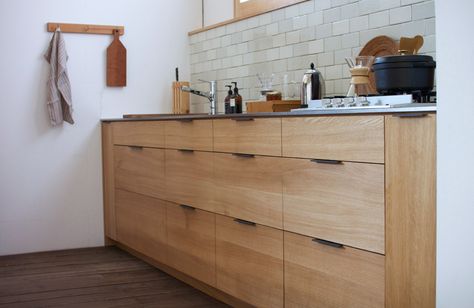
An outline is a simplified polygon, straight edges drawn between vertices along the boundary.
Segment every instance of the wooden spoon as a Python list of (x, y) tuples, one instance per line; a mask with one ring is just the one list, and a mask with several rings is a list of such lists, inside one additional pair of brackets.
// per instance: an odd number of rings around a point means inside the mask
[(411, 54), (417, 54), (419, 50), (423, 45), (424, 41), (423, 37), (419, 35), (416, 36), (412, 38), (404, 37), (400, 37), (400, 53)]
[(416, 36), (415, 37), (415, 41), (414, 54), (417, 54), (418, 52), (422, 47), (424, 43), (424, 40), (422, 36), (418, 35)]

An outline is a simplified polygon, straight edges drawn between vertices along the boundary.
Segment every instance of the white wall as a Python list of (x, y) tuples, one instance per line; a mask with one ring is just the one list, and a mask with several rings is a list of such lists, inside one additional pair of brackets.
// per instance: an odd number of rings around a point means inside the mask
[[(189, 79), (188, 40), (187, 32), (201, 25), (201, 0), (156, 1), (152, 0), (86, 0), (74, 1), (52, 0), (0, 0), (0, 27), (2, 31), (0, 54), (0, 92), (1, 98), (0, 127), (0, 255), (78, 247), (97, 246), (103, 244), (101, 161), (100, 140), (100, 117), (119, 117), (124, 113), (146, 113), (169, 112), (171, 108), (171, 83), (174, 79), (174, 66), (180, 66), (183, 80)], [(105, 52), (112, 36), (99, 35), (64, 34), (69, 55), (69, 70), (73, 93), (75, 125), (52, 128), (49, 123), (45, 102), (45, 86), (48, 68), (42, 56), (47, 47), (52, 34), (45, 31), (48, 21), (124, 25), (126, 34), (121, 38), (128, 50), (128, 87), (121, 89), (105, 87)]]
[(474, 11), (474, 2), (470, 0), (436, 0), (437, 39), (438, 123), (438, 193), (437, 214), (438, 218), (437, 271), (437, 307), (442, 308), (469, 308), (474, 306), (474, 196), (474, 101), (473, 97), (474, 81), (474, 47), (472, 31), (474, 27), (472, 15)]
[(234, 14), (233, 4), (234, 6), (234, 0), (204, 0), (204, 26), (207, 26), (219, 23), (220, 22), (232, 19)]

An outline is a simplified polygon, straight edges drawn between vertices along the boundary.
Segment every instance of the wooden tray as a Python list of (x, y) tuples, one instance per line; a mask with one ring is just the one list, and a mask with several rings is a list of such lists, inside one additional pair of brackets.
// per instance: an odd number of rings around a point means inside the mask
[(301, 104), (300, 100), (275, 100), (271, 101), (251, 101), (246, 103), (247, 110), (246, 111), (247, 113), (270, 112), (288, 112), (292, 109), (298, 108)]

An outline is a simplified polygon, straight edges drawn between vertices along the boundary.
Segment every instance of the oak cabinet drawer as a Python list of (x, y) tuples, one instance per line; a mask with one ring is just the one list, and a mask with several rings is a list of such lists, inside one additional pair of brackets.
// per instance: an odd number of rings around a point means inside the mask
[(143, 194), (163, 199), (165, 199), (165, 153), (163, 149), (146, 148), (126, 146), (114, 146), (115, 176), (115, 184), (116, 188)]
[(284, 236), (285, 266), (285, 307), (316, 307), (335, 308), (352, 307), (357, 308), (384, 307), (384, 288), (385, 284), (384, 275), (384, 256), (348, 247), (337, 248), (316, 242), (312, 238), (286, 232)]
[(251, 224), (245, 221), (237, 222), (226, 216), (216, 215), (216, 255), (217, 275), (216, 284), (217, 288), (252, 305), (260, 307), (283, 307), (283, 231), (264, 226)]
[(113, 122), (113, 143), (119, 145), (131, 145), (163, 148), (165, 145), (165, 123), (160, 121), (129, 121), (125, 122)]
[(176, 269), (181, 272), (206, 283), (211, 286), (215, 286), (215, 214), (203, 211), (190, 207), (169, 203), (167, 207), (168, 256), (168, 265)]
[(213, 121), (214, 133), (214, 151), (219, 152), (257, 154), (275, 156), (281, 156), (281, 119), (274, 118), (268, 119), (238, 118), (234, 119), (219, 119)]
[(188, 205), (213, 212), (214, 208), (212, 202), (214, 188), (212, 179), (213, 173), (213, 153), (192, 151), (174, 150), (166, 149), (166, 188), (168, 200), (178, 204)]
[(286, 118), (282, 118), (282, 146), (283, 156), (290, 157), (311, 158), (380, 163), (384, 163), (384, 120), (383, 116), (330, 116), (326, 117), (308, 117)]
[(164, 123), (165, 127), (166, 141), (166, 148), (179, 149), (188, 149), (206, 151), (212, 151), (213, 147), (213, 143), (212, 136), (213, 132), (212, 127), (212, 120), (195, 120), (189, 121), (182, 120), (180, 121), (167, 121)]
[(283, 211), (284, 229), (290, 231), (380, 253), (384, 254), (384, 166), (375, 164), (351, 163), (345, 162), (337, 164), (333, 164), (322, 161), (318, 162), (304, 159), (288, 159), (282, 160), (283, 176)]
[(238, 154), (232, 154), (214, 153), (214, 171), (215, 191), (214, 200), (216, 212), (225, 215), (252, 221), (261, 224), (282, 229), (282, 180), (280, 164), (280, 158)]
[(116, 191), (116, 213), (117, 235), (118, 241), (160, 262), (166, 263), (166, 244), (167, 240), (166, 231), (166, 206), (167, 202), (161, 200), (146, 196), (117, 189)]

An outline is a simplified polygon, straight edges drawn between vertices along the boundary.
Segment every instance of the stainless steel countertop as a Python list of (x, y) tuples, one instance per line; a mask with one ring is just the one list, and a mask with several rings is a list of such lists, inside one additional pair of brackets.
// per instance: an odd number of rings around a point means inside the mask
[(424, 113), (431, 113), (436, 112), (436, 104), (428, 104), (410, 104), (410, 106), (404, 106), (388, 108), (341, 109), (333, 108), (335, 109), (311, 110), (288, 112), (258, 113), (228, 114), (219, 114), (215, 115), (203, 114), (190, 114), (176, 115), (172, 114), (154, 115), (141, 115), (140, 117), (120, 118), (105, 118), (100, 120), (103, 122), (131, 121), (146, 121), (169, 120), (188, 120), (221, 119), (257, 118), (289, 117), (312, 116), (330, 116), (353, 115), (376, 114)]

